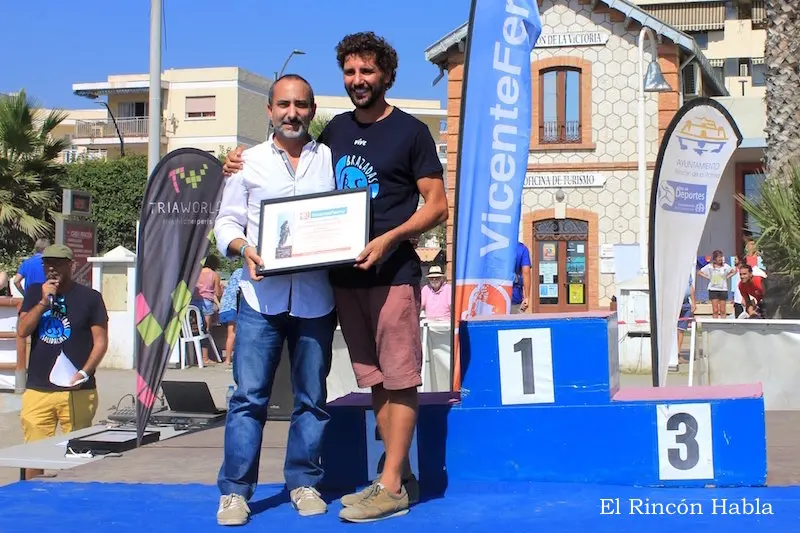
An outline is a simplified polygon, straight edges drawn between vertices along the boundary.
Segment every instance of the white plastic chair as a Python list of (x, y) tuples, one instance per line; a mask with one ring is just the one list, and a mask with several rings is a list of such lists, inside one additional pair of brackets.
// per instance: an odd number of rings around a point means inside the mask
[[(199, 368), (204, 368), (201, 347), (201, 341), (207, 340), (216, 356), (216, 361), (223, 361), (215, 343), (209, 332), (205, 332), (203, 318), (199, 308), (193, 305), (189, 305), (181, 326), (182, 332), (179, 342), (180, 360), (181, 370), (187, 367), (187, 352), (186, 345), (191, 341), (194, 346), (194, 350)], [(197, 332), (196, 334), (192, 326), (192, 316), (197, 327)]]

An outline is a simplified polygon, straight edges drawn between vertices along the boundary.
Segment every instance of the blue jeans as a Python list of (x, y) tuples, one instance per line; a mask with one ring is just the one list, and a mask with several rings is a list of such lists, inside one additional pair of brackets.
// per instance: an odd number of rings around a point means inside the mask
[(315, 486), (322, 478), (323, 470), (320, 460), (323, 433), (330, 416), (326, 409), (327, 390), (326, 381), (331, 365), (333, 336), (336, 326), (336, 315), (334, 311), (323, 317), (311, 319), (293, 317), (288, 314), (266, 315), (256, 312), (243, 299), (238, 313), (233, 365), (233, 376), (237, 387), (230, 401), (226, 422), (224, 442), (224, 459), (218, 475), (218, 487), (222, 495), (237, 493), (249, 500), (255, 491), (257, 483), (263, 430), (266, 421), (271, 390), (285, 341), (288, 341), (294, 403), (287, 443), (284, 475), (288, 491), (303, 486)]

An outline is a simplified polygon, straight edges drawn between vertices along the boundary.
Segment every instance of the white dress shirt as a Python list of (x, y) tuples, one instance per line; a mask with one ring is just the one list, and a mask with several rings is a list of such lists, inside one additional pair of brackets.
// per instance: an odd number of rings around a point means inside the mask
[[(218, 248), (223, 255), (230, 256), (228, 246), (236, 238), (246, 239), (249, 244), (257, 247), (259, 239), (259, 219), (262, 200), (331, 191), (336, 189), (330, 149), (324, 145), (311, 141), (303, 147), (296, 171), (293, 172), (283, 152), (271, 139), (243, 152), (244, 167), (241, 171), (227, 178), (218, 215), (215, 222), (214, 231)], [(252, 308), (264, 314), (275, 315), (289, 311), (292, 316), (304, 318), (317, 318), (330, 313), (334, 307), (333, 293), (327, 270), (323, 270), (276, 276), (265, 277), (260, 281), (253, 281), (245, 264), (240, 285), (243, 298)]]

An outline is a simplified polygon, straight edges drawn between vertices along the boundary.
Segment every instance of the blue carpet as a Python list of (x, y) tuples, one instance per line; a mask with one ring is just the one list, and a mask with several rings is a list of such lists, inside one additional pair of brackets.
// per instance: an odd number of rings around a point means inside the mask
[[(715, 489), (651, 489), (627, 487), (546, 483), (464, 484), (451, 486), (444, 498), (423, 501), (405, 516), (370, 524), (345, 524), (338, 520), (339, 502), (334, 500), (327, 515), (300, 519), (293, 510), (279, 485), (260, 485), (251, 506), (255, 514), (245, 530), (320, 533), (349, 530), (408, 533), (417, 531), (500, 532), (510, 531), (600, 533), (604, 532), (641, 531), (648, 533), (681, 533), (701, 531), (742, 532), (772, 531), (784, 533), (800, 530), (800, 487)], [(135, 532), (154, 533), (172, 531), (196, 533), (227, 530), (216, 525), (215, 512), (219, 496), (216, 487), (203, 485), (165, 485), (32, 482), (18, 483), (0, 488), (0, 533), (48, 533)], [(646, 502), (666, 505), (685, 502), (693, 505), (694, 515), (630, 514), (631, 499), (642, 499), (642, 511)], [(734, 515), (714, 513), (714, 498), (737, 502), (744, 498), (754, 507), (759, 502), (761, 512), (769, 504), (773, 514)], [(601, 501), (619, 497), (619, 514), (602, 514)], [(615, 508), (616, 502), (607, 504), (606, 510)]]

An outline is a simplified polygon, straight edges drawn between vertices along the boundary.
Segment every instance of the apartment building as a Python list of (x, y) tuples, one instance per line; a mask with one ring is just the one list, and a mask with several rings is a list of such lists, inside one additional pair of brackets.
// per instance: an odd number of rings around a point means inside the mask
[[(676, 0), (636, 0), (637, 5), (649, 14), (692, 37), (713, 68), (717, 70), (723, 78), (727, 90), (731, 96), (748, 97), (763, 97), (765, 93), (765, 80), (766, 68), (764, 62), (766, 35), (766, 20), (764, 0), (708, 0), (698, 1)], [(685, 92), (690, 95), (697, 90), (690, 70), (685, 79)]]
[[(267, 127), (266, 106), (272, 79), (235, 67), (166, 70), (161, 77), (162, 104), (161, 154), (183, 147), (195, 147), (216, 154), (239, 145), (252, 146), (264, 141)], [(111, 75), (105, 81), (73, 84), (73, 92), (98, 104), (96, 109), (73, 110), (57, 133), (69, 139), (70, 147), (62, 156), (66, 163), (78, 157), (119, 157), (122, 144), (126, 153), (146, 153), (149, 139), (149, 75), (135, 75)], [(428, 124), (435, 139), (439, 138), (440, 122), (447, 114), (438, 100), (391, 99), (391, 103), (402, 108)], [(318, 115), (330, 117), (354, 108), (348, 97), (317, 95)]]
[[(162, 115), (160, 144), (162, 154), (183, 147), (194, 147), (216, 153), (223, 149), (242, 144), (250, 146), (262, 141), (265, 136), (264, 110), (271, 80), (237, 67), (195, 69), (173, 69), (164, 71), (161, 80)], [(126, 153), (146, 153), (149, 139), (149, 75), (111, 75), (105, 81), (73, 84), (73, 93), (102, 104), (105, 115), (100, 117), (79, 118), (76, 111), (74, 130), (70, 134), (70, 143), (74, 151), (86, 151), (106, 157), (118, 157), (122, 143)]]
[[(695, 37), (656, 17), (651, 11), (624, 0), (539, 0), (543, 36), (531, 54), (532, 128), (526, 180), (523, 187), (522, 212), (519, 239), (530, 248), (533, 265), (533, 312), (577, 312), (607, 307), (619, 284), (639, 276), (639, 243), (647, 243), (647, 232), (639, 234), (639, 206), (638, 153), (646, 153), (645, 201), (649, 203), (652, 175), (661, 139), (679, 107), (688, 99), (699, 96), (715, 97), (729, 109), (745, 139), (734, 155), (715, 196), (697, 255), (706, 255), (718, 247), (731, 256), (741, 250), (744, 216), (733, 193), (753, 189), (764, 146), (764, 106), (762, 96), (735, 96), (739, 85), (711, 60), (703, 49)], [(467, 23), (447, 34), (425, 51), (425, 58), (447, 75), (447, 127), (448, 195), (454, 208), (464, 56), (468, 28)], [(639, 33), (645, 24), (657, 35), (657, 59), (646, 46), (644, 65), (656, 58), (670, 88), (669, 92), (645, 93), (644, 146), (638, 140)], [(447, 261), (451, 269), (453, 211), (449, 219)], [(719, 37), (709, 34), (708, 50)], [(721, 20), (722, 30), (707, 29), (724, 33), (728, 20)]]

